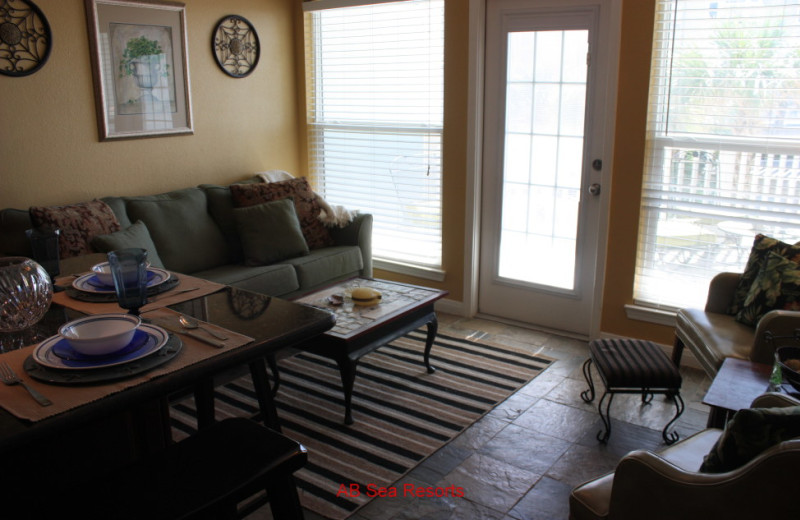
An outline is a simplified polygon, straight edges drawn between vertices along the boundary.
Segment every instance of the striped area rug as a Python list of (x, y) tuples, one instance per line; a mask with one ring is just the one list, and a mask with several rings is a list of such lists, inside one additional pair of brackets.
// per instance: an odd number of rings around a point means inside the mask
[[(484, 341), (472, 341), (439, 334), (431, 353), (431, 362), (437, 371), (428, 375), (422, 362), (426, 329), (419, 329), (364, 357), (359, 362), (353, 396), (353, 426), (343, 425), (343, 397), (339, 372), (335, 362), (312, 354), (302, 353), (280, 361), (281, 384), (276, 400), (284, 434), (308, 447), (309, 463), (296, 474), (303, 506), (328, 518), (337, 520), (346, 518), (370, 500), (365, 494), (351, 498), (338, 490), (356, 483), (362, 491), (369, 484), (389, 486), (546, 368), (552, 360), (516, 349)], [(217, 419), (258, 413), (258, 409), (249, 375), (217, 388), (216, 411)], [(196, 424), (193, 399), (189, 398), (171, 406), (174, 439), (179, 439), (191, 434)]]

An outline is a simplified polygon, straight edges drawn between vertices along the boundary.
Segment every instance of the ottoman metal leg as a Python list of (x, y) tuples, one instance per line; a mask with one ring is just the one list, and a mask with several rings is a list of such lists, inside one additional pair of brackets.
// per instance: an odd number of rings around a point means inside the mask
[(582, 367), (583, 373), (586, 380), (588, 384), (589, 388), (581, 393), (581, 397), (584, 401), (588, 403), (592, 402), (595, 396), (595, 391), (590, 368), (591, 370), (592, 359), (588, 358), (584, 363)]
[(664, 428), (662, 432), (662, 437), (667, 445), (670, 445), (676, 442), (679, 438), (679, 434), (676, 432), (667, 433), (670, 427), (678, 418), (683, 412), (685, 407), (683, 399), (680, 395), (679, 390), (675, 390), (674, 393), (668, 393), (667, 395), (671, 396), (676, 408), (676, 414)]
[[(601, 398), (598, 404), (598, 410), (601, 418), (604, 424), (605, 430), (599, 431), (596, 437), (598, 441), (605, 443), (608, 441), (611, 432), (610, 409), (614, 394), (615, 393), (606, 391)], [(603, 403), (607, 396), (608, 398), (605, 413), (603, 411)]]

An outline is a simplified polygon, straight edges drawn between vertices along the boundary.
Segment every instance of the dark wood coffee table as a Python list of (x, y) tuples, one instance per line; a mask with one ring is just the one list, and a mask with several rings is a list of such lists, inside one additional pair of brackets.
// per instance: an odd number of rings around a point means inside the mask
[(708, 390), (702, 402), (710, 407), (707, 427), (722, 428), (731, 415), (740, 409), (749, 408), (753, 400), (760, 395), (768, 391), (768, 384), (772, 366), (734, 358), (726, 358)]
[[(301, 350), (309, 351), (335, 360), (340, 370), (345, 400), (345, 410), (344, 423), (353, 424), (351, 408), (352, 394), (358, 362), (361, 357), (402, 336), (425, 325), (428, 327), (423, 360), (429, 373), (436, 371), (430, 364), (430, 353), (438, 328), (438, 323), (434, 308), (435, 302), (446, 296), (448, 292), (430, 288), (381, 280), (356, 278), (298, 298), (295, 302), (328, 310), (336, 315), (337, 321), (333, 328), (315, 338), (295, 347)], [(331, 295), (343, 295), (355, 286), (369, 286), (383, 293), (380, 304), (370, 307), (355, 306), (346, 298), (344, 304), (336, 305), (328, 301)]]

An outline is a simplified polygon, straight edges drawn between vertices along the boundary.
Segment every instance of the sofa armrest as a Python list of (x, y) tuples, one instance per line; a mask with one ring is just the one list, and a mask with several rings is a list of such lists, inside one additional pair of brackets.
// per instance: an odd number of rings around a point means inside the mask
[(772, 365), (774, 362), (774, 354), (776, 346), (773, 342), (767, 340), (766, 333), (769, 332), (776, 337), (790, 337), (795, 334), (795, 330), (800, 328), (800, 311), (774, 310), (768, 312), (761, 318), (757, 324), (753, 347), (748, 358), (752, 361)]
[(708, 294), (705, 310), (707, 312), (713, 312), (723, 314), (727, 314), (727, 310), (734, 296), (738, 284), (741, 277), (740, 273), (724, 272), (716, 275), (711, 281), (709, 285)]
[(358, 246), (361, 250), (363, 262), (362, 277), (371, 278), (373, 274), (372, 243), (372, 238), (373, 216), (370, 214), (360, 214), (354, 217), (352, 221), (346, 226), (341, 228), (335, 227), (329, 229), (336, 245), (345, 245)]

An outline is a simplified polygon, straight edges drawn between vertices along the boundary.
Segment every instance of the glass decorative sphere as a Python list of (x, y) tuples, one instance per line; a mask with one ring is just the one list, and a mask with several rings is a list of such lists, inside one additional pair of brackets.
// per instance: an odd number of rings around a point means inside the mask
[(50, 277), (44, 268), (33, 260), (23, 257), (0, 257), (0, 332), (17, 332), (28, 328), (37, 323), (42, 318), (49, 308), (52, 299), (53, 291)]

